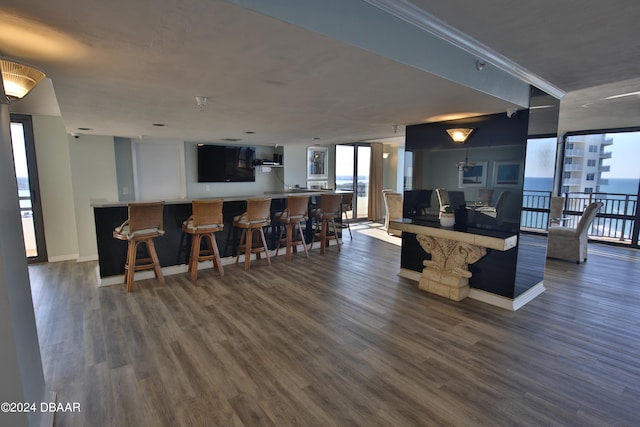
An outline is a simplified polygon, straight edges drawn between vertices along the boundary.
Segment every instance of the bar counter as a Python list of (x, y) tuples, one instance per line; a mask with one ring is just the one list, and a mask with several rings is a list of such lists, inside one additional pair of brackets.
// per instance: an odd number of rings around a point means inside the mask
[[(99, 262), (98, 262), (100, 285), (120, 283), (124, 270), (127, 245), (112, 236), (112, 231), (128, 218), (128, 202), (92, 201), (91, 205), (94, 210), (95, 225)], [(191, 243), (190, 236), (182, 231), (182, 224), (191, 214), (191, 199), (182, 199), (178, 200), (165, 200), (163, 224), (165, 235), (154, 240), (161, 266), (166, 274), (172, 274), (171, 268), (179, 268), (175, 272), (186, 271)], [(310, 204), (318, 203), (321, 194), (334, 192), (325, 190), (319, 191), (299, 189), (286, 192), (276, 192), (259, 195), (224, 197), (223, 212), (224, 230), (215, 234), (221, 257), (235, 257), (240, 233), (233, 226), (233, 218), (243, 213), (246, 209), (246, 200), (250, 198), (261, 198), (268, 197), (272, 199), (271, 214), (286, 209), (286, 199), (291, 196), (310, 196)], [(273, 226), (268, 234), (268, 244), (270, 249), (276, 249), (278, 226)], [(342, 195), (345, 192), (336, 191)]]

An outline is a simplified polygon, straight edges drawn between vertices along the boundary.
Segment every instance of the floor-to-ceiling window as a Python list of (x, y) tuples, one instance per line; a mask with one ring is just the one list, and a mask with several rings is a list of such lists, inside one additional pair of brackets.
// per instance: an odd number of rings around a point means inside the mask
[(368, 214), (369, 181), (370, 167), (371, 147), (367, 144), (353, 143), (355, 144), (345, 144), (336, 146), (336, 163), (335, 167), (336, 185), (336, 190), (346, 190), (354, 192), (354, 200), (353, 204), (354, 214), (354, 218), (367, 218)]
[(638, 246), (639, 219), (638, 202), (640, 191), (640, 170), (637, 165), (638, 154), (640, 150), (640, 130), (634, 128), (595, 132), (573, 132), (566, 135), (561, 187), (561, 195), (566, 197), (565, 210), (572, 212), (581, 212), (589, 202), (598, 201), (603, 203), (589, 232), (589, 237), (601, 240)]
[(532, 137), (528, 139), (527, 144), (524, 174), (523, 199), (523, 208), (521, 216), (521, 226), (525, 229), (546, 229), (549, 222), (548, 215), (551, 197), (553, 193), (554, 179), (557, 151), (557, 136), (548, 136)]
[(44, 236), (44, 230), (40, 200), (34, 141), (31, 116), (11, 115), (11, 136), (20, 210), (26, 254), (30, 262), (41, 262), (47, 260)]

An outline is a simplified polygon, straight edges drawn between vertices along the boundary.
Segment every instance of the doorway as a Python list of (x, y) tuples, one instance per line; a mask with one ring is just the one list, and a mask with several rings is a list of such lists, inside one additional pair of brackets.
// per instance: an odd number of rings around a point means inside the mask
[(353, 191), (354, 195), (353, 202), (353, 219), (367, 219), (368, 215), (368, 210), (370, 167), (371, 148), (369, 144), (359, 143), (347, 144), (336, 145), (336, 163), (335, 167), (336, 185), (336, 190)]
[(47, 261), (46, 247), (44, 237), (44, 229), (38, 179), (32, 122), (30, 116), (11, 114), (11, 135), (13, 155), (17, 182), (19, 204), (26, 255), (29, 263), (42, 262)]

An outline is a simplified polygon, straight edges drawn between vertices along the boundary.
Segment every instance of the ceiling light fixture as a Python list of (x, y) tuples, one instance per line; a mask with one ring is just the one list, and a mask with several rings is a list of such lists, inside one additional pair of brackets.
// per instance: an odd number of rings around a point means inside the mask
[(469, 137), (476, 130), (473, 128), (453, 128), (446, 130), (453, 142), (457, 144), (465, 144)]
[(199, 110), (203, 111), (205, 109), (207, 102), (208, 98), (205, 96), (196, 96), (195, 98)]
[(640, 91), (633, 91), (635, 92), (621, 93), (623, 94), (614, 95), (603, 98), (603, 100), (610, 100), (625, 97), (632, 96), (636, 96), (640, 95)]
[(0, 57), (0, 68), (2, 73), (2, 77), (5, 96), (9, 102), (21, 99), (33, 89), (39, 82), (45, 78), (45, 73), (39, 69), (31, 65), (15, 60), (4, 57)]

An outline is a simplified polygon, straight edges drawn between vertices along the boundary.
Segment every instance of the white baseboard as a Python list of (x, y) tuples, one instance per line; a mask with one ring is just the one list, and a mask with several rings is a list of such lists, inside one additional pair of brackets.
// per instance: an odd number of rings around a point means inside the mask
[[(120, 285), (124, 283), (124, 275), (110, 276), (101, 278), (100, 275), (99, 266), (96, 266), (96, 272), (97, 282), (99, 287), (105, 286)], [(161, 269), (164, 276), (168, 276), (176, 274), (182, 274), (188, 272), (188, 266), (184, 264), (179, 265), (164, 267)], [(148, 270), (146, 271), (136, 272), (134, 276), (134, 281), (153, 278), (155, 277), (153, 270)], [(206, 261), (198, 263), (198, 271), (213, 268), (213, 261)], [(226, 265), (235, 264), (235, 256), (221, 258), (223, 266)], [(281, 247), (278, 256), (284, 256), (286, 253), (286, 248)], [(305, 248), (301, 245), (298, 245), (298, 254), (303, 253)], [(275, 250), (269, 250), (269, 257), (275, 257)], [(244, 262), (244, 254), (240, 255), (239, 263)], [(256, 254), (252, 254), (250, 259), (255, 260), (256, 258)]]
[(93, 255), (87, 256), (77, 258), (77, 262), (81, 262), (98, 261), (99, 259), (99, 258), (97, 254)]
[[(546, 290), (543, 281), (541, 281), (514, 299), (509, 298), (474, 288), (470, 288), (469, 298), (502, 308), (507, 310), (514, 311), (518, 310)], [(397, 275), (414, 281), (419, 282), (422, 273), (411, 270), (402, 268)]]
[(51, 263), (56, 262), (61, 262), (65, 261), (78, 260), (79, 256), (79, 254), (66, 254), (68, 255), (50, 256), (47, 258), (47, 262)]

